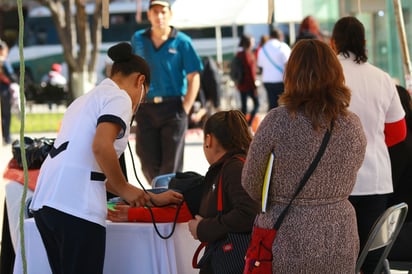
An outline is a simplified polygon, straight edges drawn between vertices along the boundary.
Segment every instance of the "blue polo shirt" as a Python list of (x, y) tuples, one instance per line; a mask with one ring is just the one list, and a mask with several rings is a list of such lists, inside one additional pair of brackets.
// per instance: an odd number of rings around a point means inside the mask
[(149, 64), (151, 72), (151, 84), (146, 98), (152, 98), (156, 96), (185, 96), (187, 89), (187, 82), (186, 75), (196, 71), (200, 72), (203, 68), (201, 60), (192, 45), (190, 37), (172, 27), (171, 33), (167, 41), (158, 48), (155, 47), (151, 40), (151, 29), (137, 31), (131, 38), (131, 43), (134, 53), (144, 58)]

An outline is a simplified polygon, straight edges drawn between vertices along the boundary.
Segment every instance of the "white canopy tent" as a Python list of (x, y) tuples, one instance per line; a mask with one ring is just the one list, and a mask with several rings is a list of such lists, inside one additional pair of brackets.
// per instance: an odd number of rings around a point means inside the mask
[(172, 21), (175, 26), (181, 28), (190, 27), (229, 26), (235, 24), (239, 25), (246, 24), (259, 24), (268, 22), (268, 0), (176, 0), (172, 6), (173, 13), (173, 17)]
[(172, 6), (173, 16), (171, 24), (178, 28), (182, 28), (209, 27), (214, 26), (216, 35), (216, 49), (217, 63), (222, 64), (222, 43), (221, 26), (233, 26), (233, 44), (236, 45), (237, 39), (236, 26), (248, 24), (262, 24), (270, 22), (270, 18), (269, 9), (271, 4), (272, 6), (275, 0), (189, 0), (175, 0)]
[(173, 14), (172, 25), (179, 28), (211, 27), (215, 27), (216, 39), (216, 54), (218, 63), (221, 64), (222, 60), (222, 43), (221, 26), (233, 26), (233, 36), (232, 45), (234, 52), (236, 48), (238, 37), (236, 25), (268, 24), (272, 23), (272, 15), (274, 12), (276, 22), (286, 22), (291, 23), (291, 31), (294, 31), (294, 27), (293, 22), (299, 22), (302, 18), (302, 0), (290, 0), (286, 1), (282, 0), (175, 0), (172, 6)]

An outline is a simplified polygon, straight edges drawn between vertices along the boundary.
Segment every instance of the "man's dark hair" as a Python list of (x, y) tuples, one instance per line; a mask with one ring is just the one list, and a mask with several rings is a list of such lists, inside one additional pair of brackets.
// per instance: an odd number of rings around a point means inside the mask
[(334, 42), (337, 52), (342, 54), (346, 58), (350, 56), (349, 52), (352, 52), (355, 56), (354, 61), (357, 63), (366, 62), (368, 58), (366, 54), (365, 37), (365, 30), (363, 25), (357, 18), (350, 16), (344, 17), (338, 20), (335, 24), (331, 38)]
[(282, 33), (283, 34), (281, 30), (277, 28), (275, 28), (271, 30), (270, 33), (270, 37), (275, 39), (279, 39), (279, 41), (282, 37)]

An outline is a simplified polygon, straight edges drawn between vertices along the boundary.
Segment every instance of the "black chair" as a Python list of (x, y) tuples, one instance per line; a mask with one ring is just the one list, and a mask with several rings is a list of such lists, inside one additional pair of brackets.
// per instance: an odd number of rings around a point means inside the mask
[(408, 274), (412, 274), (412, 262), (394, 261), (389, 261), (390, 269), (394, 270), (407, 271), (408, 271)]
[(381, 273), (390, 274), (389, 264), (387, 257), (394, 243), (405, 220), (408, 211), (408, 207), (406, 203), (400, 203), (389, 208), (382, 214), (371, 229), (368, 239), (359, 256), (356, 265), (355, 274), (359, 273), (367, 255), (371, 251), (383, 248), (379, 261), (374, 270), (374, 274), (379, 274)]
[[(408, 211), (408, 215), (403, 225), (393, 246), (392, 247), (390, 252), (387, 258), (389, 262), (391, 270), (398, 270), (404, 273), (412, 274), (412, 236), (411, 238), (412, 232), (412, 222), (410, 219), (411, 212)], [(408, 203), (409, 206), (412, 203)]]

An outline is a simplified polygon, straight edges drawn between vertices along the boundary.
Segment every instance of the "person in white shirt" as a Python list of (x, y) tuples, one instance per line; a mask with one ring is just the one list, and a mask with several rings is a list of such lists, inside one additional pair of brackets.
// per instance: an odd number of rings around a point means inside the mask
[(39, 95), (38, 93), (39, 100), (41, 98), (47, 102), (50, 110), (52, 109), (52, 104), (61, 101), (66, 100), (68, 96), (68, 92), (67, 81), (66, 77), (62, 73), (62, 65), (57, 63), (53, 63), (49, 72), (43, 76), (41, 83), (42, 91)]
[(62, 67), (59, 63), (55, 63), (51, 65), (51, 70), (45, 75), (44, 76), (42, 80), (42, 85), (43, 87), (49, 84), (52, 86), (62, 88), (66, 88), (67, 83), (67, 79), (62, 75)]
[(278, 106), (277, 100), (280, 94), (283, 93), (284, 87), (283, 80), (283, 76), (285, 65), (290, 55), (291, 50), (289, 46), (282, 41), (282, 35), (281, 30), (275, 29), (271, 31), (270, 38), (262, 47), (259, 51), (257, 63), (257, 66), (261, 68), (262, 72), (261, 78), (267, 93), (268, 105), (268, 111), (273, 108)]
[(110, 48), (107, 53), (114, 61), (110, 76), (89, 92), (78, 98), (70, 105), (65, 113), (60, 130), (48, 157), (42, 165), (30, 208), (32, 211), (46, 250), (49, 262), (53, 273), (82, 274), (101, 274), (103, 270), (105, 251), (107, 205), (106, 190), (121, 197), (133, 207), (156, 204), (161, 205), (181, 202), (183, 198), (182, 194), (172, 191), (157, 194), (147, 193), (129, 183), (122, 172), (118, 159), (126, 147), (133, 115), (146, 95), (150, 81), (150, 70), (144, 59), (132, 53), (132, 46), (128, 43), (120, 43)]
[[(387, 73), (367, 62), (368, 58), (366, 54), (365, 37), (365, 29), (361, 22), (354, 17), (343, 17), (335, 23), (331, 40), (331, 46), (337, 54), (344, 70), (345, 82), (352, 92), (349, 109), (359, 116), (367, 138), (367, 145), (365, 159), (357, 175), (356, 183), (349, 199), (354, 207), (357, 215), (358, 230), (361, 250), (366, 242), (371, 228), (374, 223), (387, 207), (388, 194), (393, 192), (391, 173), (391, 167), (388, 148), (406, 139), (406, 131), (405, 114), (394, 82)], [(368, 257), (362, 268), (363, 274), (372, 273), (377, 263), (376, 253)]]

